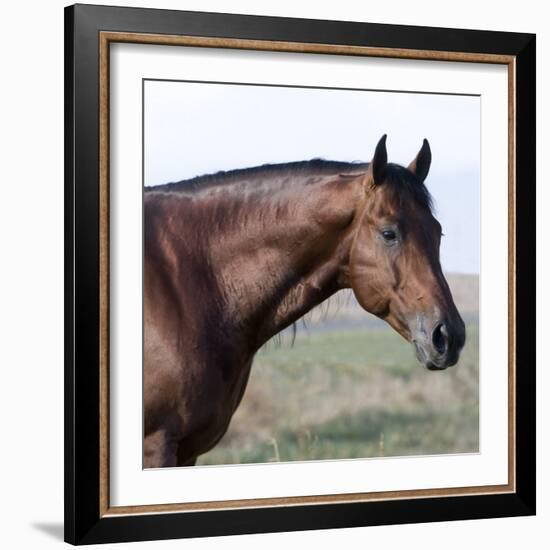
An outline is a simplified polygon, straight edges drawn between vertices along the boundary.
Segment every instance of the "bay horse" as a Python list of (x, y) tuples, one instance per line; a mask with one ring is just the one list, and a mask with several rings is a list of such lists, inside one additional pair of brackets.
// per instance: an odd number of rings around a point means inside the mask
[(143, 467), (148, 468), (194, 465), (198, 456), (210, 450), (224, 434), (246, 388), (254, 355), (268, 340), (342, 288), (351, 288), (361, 307), (385, 321), (414, 346), (419, 363), (434, 371), (456, 364), (465, 341), (465, 328), (441, 269), (439, 255), (442, 227), (433, 215), (431, 197), (424, 183), (431, 163), (431, 152), (427, 139), (408, 168), (387, 161), (386, 135), (379, 140), (371, 163), (348, 163), (314, 160), (236, 170), (148, 188), (144, 192), (144, 428)]

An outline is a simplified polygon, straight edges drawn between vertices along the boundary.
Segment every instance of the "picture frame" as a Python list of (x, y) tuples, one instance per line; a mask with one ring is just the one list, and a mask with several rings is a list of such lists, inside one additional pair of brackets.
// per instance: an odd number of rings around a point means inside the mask
[[(535, 514), (535, 129), (535, 35), (528, 34), (298, 19), (86, 5), (76, 5), (65, 8), (65, 540), (73, 544), (83, 544), (408, 523), (530, 515)], [(109, 179), (111, 158), (109, 124), (110, 47), (116, 43), (124, 43), (304, 54), (488, 64), (507, 66), (508, 118), (508, 295), (502, 297), (508, 305), (508, 383), (507, 387), (508, 479), (506, 484), (374, 492), (345, 492), (341, 494), (294, 496), (112, 507), (110, 502), (109, 361), (113, 337), (110, 332), (109, 266), (111, 261)]]

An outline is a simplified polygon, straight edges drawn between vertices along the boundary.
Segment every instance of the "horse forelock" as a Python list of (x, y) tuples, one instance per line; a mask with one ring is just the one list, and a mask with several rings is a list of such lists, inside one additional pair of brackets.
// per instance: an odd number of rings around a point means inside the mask
[(389, 163), (386, 170), (386, 181), (381, 185), (389, 186), (399, 200), (408, 200), (412, 196), (416, 203), (432, 212), (434, 209), (433, 199), (428, 189), (423, 182), (418, 179), (410, 170), (400, 165)]

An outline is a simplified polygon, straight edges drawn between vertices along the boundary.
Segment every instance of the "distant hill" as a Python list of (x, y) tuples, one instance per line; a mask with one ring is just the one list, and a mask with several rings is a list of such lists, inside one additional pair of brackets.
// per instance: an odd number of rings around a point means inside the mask
[[(359, 304), (351, 290), (346, 290), (339, 293), (313, 310), (305, 316), (305, 323), (310, 330), (330, 330), (378, 325), (384, 323), (377, 318), (365, 312)], [(475, 274), (446, 274), (446, 278), (449, 284), (456, 305), (464, 320), (468, 322), (477, 318), (479, 309), (479, 276)], [(298, 330), (300, 330), (302, 323), (298, 322)]]
[(446, 277), (452, 292), (455, 303), (460, 312), (465, 315), (470, 314), (478, 315), (479, 311), (479, 275), (475, 274), (447, 274)]

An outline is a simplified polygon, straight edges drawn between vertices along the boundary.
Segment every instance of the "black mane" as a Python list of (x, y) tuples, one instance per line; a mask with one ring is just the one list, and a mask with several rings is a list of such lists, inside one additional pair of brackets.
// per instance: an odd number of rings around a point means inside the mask
[(311, 160), (274, 164), (267, 164), (251, 167), (226, 171), (219, 171), (215, 173), (198, 176), (185, 180), (158, 185), (145, 187), (146, 192), (151, 191), (171, 192), (186, 191), (192, 192), (218, 185), (228, 184), (237, 179), (253, 178), (262, 175), (280, 174), (285, 172), (302, 174), (307, 173), (331, 173), (366, 170), (369, 163), (353, 162), (340, 162), (316, 158)]
[[(146, 193), (183, 193), (191, 195), (204, 190), (208, 190), (214, 187), (230, 185), (236, 181), (262, 179), (261, 176), (278, 175), (314, 175), (355, 173), (360, 174), (368, 169), (369, 163), (359, 162), (341, 162), (317, 158), (307, 161), (299, 161), (276, 164), (267, 164), (251, 167), (218, 172), (194, 177), (189, 179), (153, 186), (144, 187)], [(388, 163), (387, 168), (385, 185), (390, 185), (397, 194), (402, 194), (404, 189), (408, 190), (419, 204), (431, 210), (433, 206), (432, 198), (427, 188), (411, 171), (400, 165)]]

